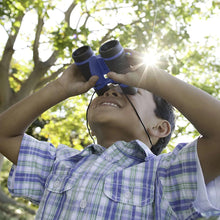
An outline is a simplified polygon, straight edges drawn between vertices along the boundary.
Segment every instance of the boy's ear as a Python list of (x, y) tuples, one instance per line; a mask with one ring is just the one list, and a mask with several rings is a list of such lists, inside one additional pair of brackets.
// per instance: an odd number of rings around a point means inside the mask
[(171, 131), (171, 127), (170, 123), (166, 120), (160, 119), (162, 120), (159, 120), (157, 124), (151, 129), (151, 135), (157, 137), (157, 138), (161, 138), (165, 137), (169, 135)]

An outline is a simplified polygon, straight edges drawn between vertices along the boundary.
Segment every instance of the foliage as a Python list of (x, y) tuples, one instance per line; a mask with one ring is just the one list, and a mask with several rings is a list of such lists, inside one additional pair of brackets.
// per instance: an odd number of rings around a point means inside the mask
[[(13, 203), (1, 203), (0, 201), (0, 220), (9, 220), (7, 219), (14, 220), (29, 220), (34, 219), (35, 214), (37, 209), (37, 206), (32, 204), (31, 202), (27, 202), (23, 199), (19, 198), (14, 198), (15, 202)], [(2, 169), (2, 171), (0, 177), (0, 181), (2, 189), (6, 192), (10, 198), (10, 195), (7, 189), (7, 180), (8, 174), (12, 165), (12, 164), (10, 161), (6, 160)]]
[(85, 118), (86, 107), (85, 103), (87, 103), (85, 96), (81, 96), (72, 98), (53, 107), (42, 115), (42, 119), (48, 122), (41, 131), (39, 134), (49, 139), (56, 146), (61, 143), (68, 145), (77, 149), (81, 150), (90, 143), (89, 142), (86, 125), (85, 124)]

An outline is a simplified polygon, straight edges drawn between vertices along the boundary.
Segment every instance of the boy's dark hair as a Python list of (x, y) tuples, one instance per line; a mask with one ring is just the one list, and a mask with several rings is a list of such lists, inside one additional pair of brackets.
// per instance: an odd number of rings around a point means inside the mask
[(163, 138), (160, 138), (157, 142), (156, 144), (151, 147), (151, 150), (155, 155), (159, 155), (166, 146), (170, 140), (172, 133), (175, 127), (175, 120), (174, 109), (172, 105), (162, 98), (153, 94), (153, 98), (156, 105), (156, 109), (154, 111), (155, 115), (160, 118), (167, 120), (170, 123), (171, 127), (171, 131), (169, 135)]

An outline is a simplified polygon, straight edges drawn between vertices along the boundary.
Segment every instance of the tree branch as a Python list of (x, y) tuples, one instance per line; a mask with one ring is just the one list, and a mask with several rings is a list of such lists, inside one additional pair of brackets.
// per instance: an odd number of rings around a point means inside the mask
[(44, 69), (44, 71), (47, 71), (53, 64), (54, 66), (54, 64), (56, 61), (58, 57), (59, 51), (57, 50), (55, 50), (47, 60), (48, 61), (42, 62), (42, 66)]
[[(102, 39), (101, 38), (100, 45), (107, 41), (110, 37), (109, 37), (112, 32), (118, 28), (125, 26), (124, 24), (120, 23), (119, 22), (116, 26), (111, 29), (108, 30), (108, 31)], [(130, 27), (132, 25), (140, 22), (140, 20), (137, 20), (133, 21), (130, 25), (129, 23)]]
[(17, 83), (21, 85), (22, 83), (22, 81), (16, 77), (15, 76), (14, 74), (10, 74), (9, 76), (13, 78)]
[(121, 23), (118, 23), (116, 26), (111, 29), (108, 30), (108, 31), (102, 39), (101, 38), (100, 45), (102, 44), (109, 39), (110, 34), (116, 29), (120, 27), (125, 26)]
[(38, 89), (42, 87), (47, 83), (51, 81), (56, 79), (59, 74), (63, 72), (66, 66), (71, 65), (69, 64), (64, 64), (63, 66), (53, 73), (48, 77), (42, 79), (35, 87), (35, 89)]
[(85, 13), (84, 11), (79, 18), (77, 22), (75, 30), (76, 29), (77, 30), (81, 19), (82, 17)]
[(39, 53), (38, 49), (39, 47), (39, 43), (41, 32), (44, 24), (43, 17), (42, 19), (38, 13), (38, 22), (36, 30), (34, 43), (33, 46), (33, 57), (34, 63), (36, 66), (39, 61)]
[(86, 26), (86, 24), (90, 16), (90, 14), (88, 12), (87, 15), (83, 25), (81, 26)]
[[(20, 100), (31, 93), (36, 88), (38, 88), (43, 85), (42, 82), (44, 81), (40, 81), (40, 80), (47, 72), (50, 68), (50, 67), (54, 65), (57, 59), (59, 54), (59, 50), (55, 50), (47, 60), (43, 62), (41, 61), (40, 60), (38, 52), (40, 35), (42, 30), (43, 24), (43, 18), (38, 17), (38, 21), (37, 32), (35, 36), (35, 41), (33, 46), (35, 51), (34, 52), (34, 61), (35, 65), (33, 70), (29, 77), (28, 78), (22, 85), (20, 90), (16, 95), (16, 100), (12, 102), (15, 102), (19, 100)], [(69, 26), (69, 21), (70, 15), (72, 11), (76, 5), (72, 3), (65, 13), (65, 22), (66, 20)], [(59, 70), (53, 74), (54, 79), (59, 73)], [(49, 81), (50, 79), (49, 77), (47, 80)], [(46, 78), (44, 82), (47, 83), (46, 82)], [(52, 75), (51, 77), (52, 80)]]
[[(6, 43), (3, 53), (2, 58), (0, 62), (0, 104), (1, 108), (6, 108), (8, 105), (12, 92), (10, 86), (9, 79), (8, 75), (9, 75), (10, 64), (14, 53), (14, 49), (13, 49), (15, 41), (19, 32), (20, 28), (21, 25), (13, 27), (14, 32), (10, 34)], [(15, 22), (18, 23), (18, 22), (21, 23), (24, 16), (24, 14), (20, 14), (22, 15), (18, 16)]]
[(70, 25), (70, 17), (73, 10), (76, 6), (76, 5), (78, 5), (73, 2), (69, 7), (65, 13), (64, 12), (65, 16), (65, 20), (67, 23), (69, 27)]
[[(7, 65), (7, 70), (9, 73), (9, 68), (13, 53), (14, 53), (14, 49), (13, 49), (15, 41), (17, 37), (18, 33), (20, 29), (20, 26), (19, 26), (14, 27), (14, 34), (10, 34), (6, 43), (3, 53), (2, 58), (0, 62), (4, 64), (5, 68)], [(20, 22), (20, 24), (24, 16), (24, 14), (23, 14), (19, 16), (15, 22)]]

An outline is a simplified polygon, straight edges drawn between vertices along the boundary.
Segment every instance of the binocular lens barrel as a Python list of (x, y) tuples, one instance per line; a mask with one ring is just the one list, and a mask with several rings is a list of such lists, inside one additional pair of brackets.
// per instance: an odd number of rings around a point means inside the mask
[(114, 40), (112, 40), (102, 45), (99, 50), (100, 55), (104, 58), (109, 58), (113, 57), (121, 52), (123, 49), (119, 42), (120, 41)]
[(94, 55), (94, 54), (92, 50), (89, 46), (83, 46), (77, 49), (77, 50), (73, 52), (72, 56), (75, 62), (78, 63), (85, 61), (90, 58), (90, 57)]
[(93, 56), (94, 54), (92, 50), (89, 46), (82, 46), (73, 52), (72, 57), (73, 58), (75, 62), (78, 66), (86, 80), (90, 80), (89, 79), (91, 76), (89, 65), (89, 61), (88, 63), (89, 58)]
[(105, 61), (110, 70), (116, 72), (120, 74), (122, 73), (126, 73), (129, 66), (127, 58), (126, 58), (124, 50), (119, 41), (115, 40), (110, 40), (112, 41), (107, 42), (100, 47), (99, 52), (101, 56)]

